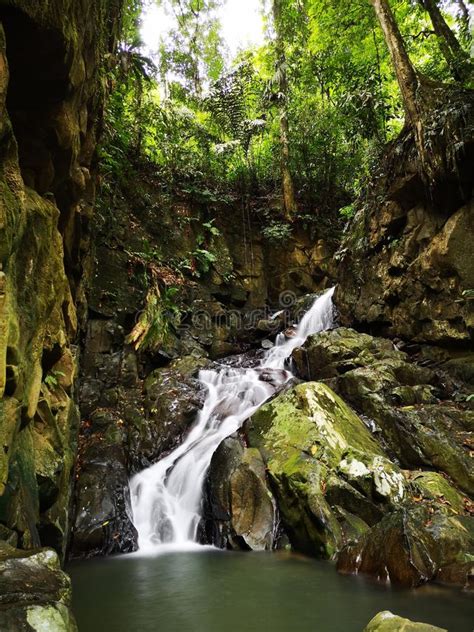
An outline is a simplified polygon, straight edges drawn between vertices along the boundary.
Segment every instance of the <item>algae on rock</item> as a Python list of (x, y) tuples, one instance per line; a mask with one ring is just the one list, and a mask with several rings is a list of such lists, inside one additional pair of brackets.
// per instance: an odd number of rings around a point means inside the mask
[(259, 448), (265, 461), (284, 524), (293, 545), (296, 549), (324, 557), (333, 557), (354, 534), (354, 529), (363, 531), (379, 519), (390, 508), (402, 500), (405, 494), (405, 480), (399, 468), (388, 459), (362, 420), (328, 387), (321, 383), (306, 383), (298, 385), (265, 405), (247, 423), (246, 430), (250, 444)]

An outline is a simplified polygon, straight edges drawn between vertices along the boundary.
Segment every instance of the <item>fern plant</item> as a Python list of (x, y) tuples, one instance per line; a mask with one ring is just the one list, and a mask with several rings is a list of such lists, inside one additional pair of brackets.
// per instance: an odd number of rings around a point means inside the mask
[(59, 383), (59, 379), (60, 377), (64, 377), (65, 375), (62, 371), (56, 370), (51, 370), (46, 376), (44, 380), (45, 384), (49, 387), (54, 389), (58, 387)]

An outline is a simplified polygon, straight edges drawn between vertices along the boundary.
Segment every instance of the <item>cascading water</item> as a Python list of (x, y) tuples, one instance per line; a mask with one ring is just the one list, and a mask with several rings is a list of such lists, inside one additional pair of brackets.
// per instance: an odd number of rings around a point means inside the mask
[(232, 434), (261, 406), (292, 377), (292, 372), (285, 370), (285, 363), (295, 349), (303, 344), (309, 335), (330, 328), (333, 324), (332, 288), (317, 299), (301, 321), (292, 337), (287, 339), (283, 333), (278, 336), (275, 346), (266, 353), (258, 366), (254, 368), (235, 368), (223, 367), (220, 371), (206, 370), (200, 371), (199, 378), (208, 391), (207, 397), (194, 425), (184, 442), (169, 455), (131, 479), (130, 486), (132, 503), (133, 521), (138, 533), (139, 551), (154, 551), (159, 545), (172, 544), (179, 547), (196, 541), (197, 532), (201, 516), (202, 488), (213, 454), (223, 440)]

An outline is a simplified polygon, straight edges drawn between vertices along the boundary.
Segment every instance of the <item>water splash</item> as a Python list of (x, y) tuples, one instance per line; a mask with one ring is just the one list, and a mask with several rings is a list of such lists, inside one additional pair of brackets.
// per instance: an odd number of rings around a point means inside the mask
[(292, 373), (284, 368), (286, 361), (297, 347), (301, 346), (309, 335), (333, 327), (333, 309), (332, 298), (335, 288), (331, 288), (316, 300), (299, 324), (292, 337), (288, 338), (282, 333), (278, 337), (275, 346), (266, 352), (258, 367), (252, 368), (238, 368), (224, 367), (218, 371), (204, 370), (199, 373), (199, 379), (207, 389), (207, 397), (193, 427), (183, 443), (175, 450), (152, 466), (133, 477), (130, 482), (133, 521), (138, 533), (138, 545), (141, 552), (156, 551), (157, 547), (165, 545), (185, 548), (197, 540), (197, 531), (201, 518), (202, 492), (204, 480), (213, 455), (222, 441), (232, 434), (277, 391), (292, 378)]

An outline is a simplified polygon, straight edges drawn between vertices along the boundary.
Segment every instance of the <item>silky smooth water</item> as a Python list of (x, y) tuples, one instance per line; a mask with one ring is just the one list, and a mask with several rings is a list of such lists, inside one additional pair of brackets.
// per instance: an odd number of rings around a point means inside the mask
[(316, 300), (302, 319), (291, 338), (287, 339), (280, 333), (274, 347), (265, 353), (263, 358), (254, 368), (222, 367), (218, 370), (205, 370), (200, 372), (199, 379), (207, 391), (206, 399), (193, 427), (181, 445), (155, 464), (134, 476), (130, 483), (133, 522), (138, 532), (138, 544), (141, 551), (153, 552), (158, 548), (168, 544), (184, 546), (196, 541), (198, 528), (201, 518), (202, 494), (203, 483), (213, 455), (222, 441), (232, 434), (266, 401), (288, 382), (292, 376), (291, 372), (285, 369), (285, 364), (295, 348), (301, 346), (309, 335), (330, 328), (333, 324), (333, 309), (332, 298), (335, 288), (331, 288)]
[(73, 606), (80, 632), (361, 632), (372, 617), (381, 610), (390, 610), (397, 614), (443, 627), (452, 632), (472, 632), (474, 628), (474, 601), (472, 596), (435, 586), (429, 586), (415, 590), (397, 590), (373, 583), (362, 577), (339, 576), (330, 563), (292, 556), (284, 553), (235, 553), (202, 548), (197, 552), (171, 552), (153, 556), (132, 555), (105, 559), (71, 563), (67, 569), (73, 579)]

